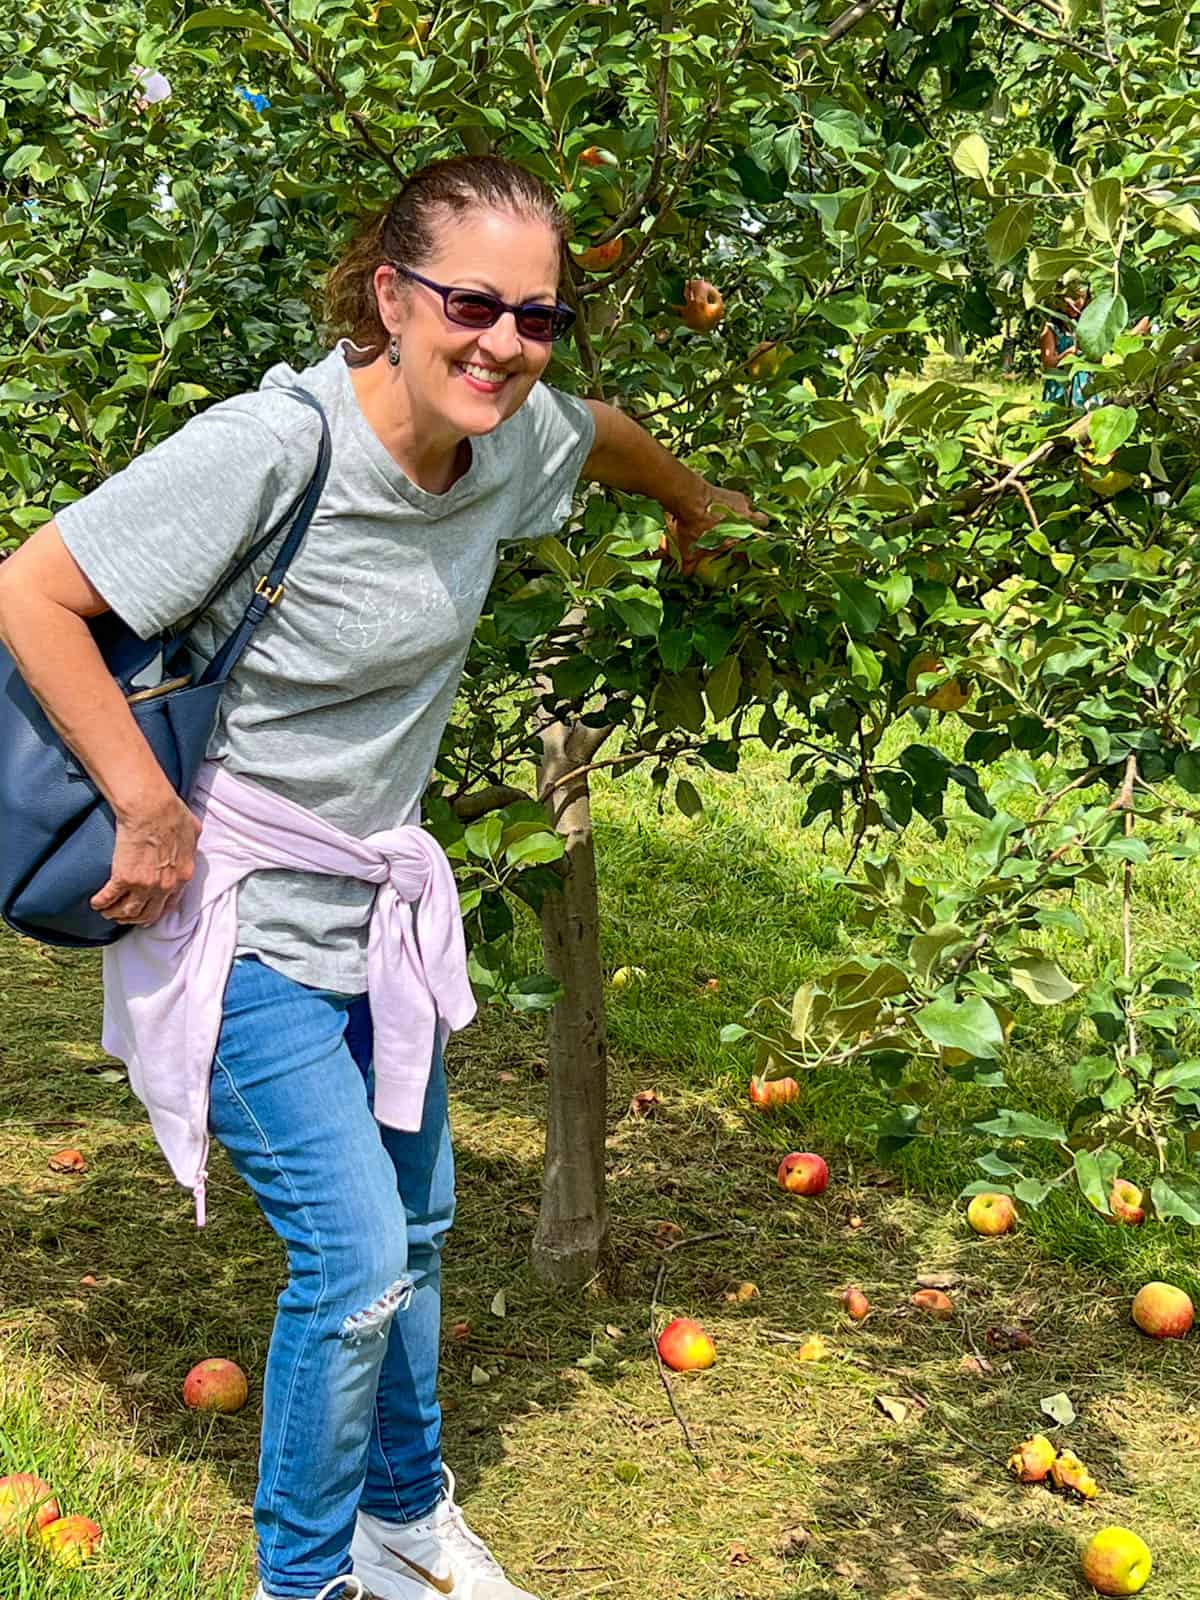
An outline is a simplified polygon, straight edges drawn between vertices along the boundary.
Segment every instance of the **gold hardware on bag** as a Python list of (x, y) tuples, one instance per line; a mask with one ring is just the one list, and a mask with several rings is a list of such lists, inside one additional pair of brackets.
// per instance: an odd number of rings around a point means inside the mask
[(127, 704), (143, 702), (160, 697), (175, 690), (189, 685), (192, 681), (192, 674), (185, 674), (165, 681), (155, 686), (134, 692), (126, 697)]
[(260, 578), (256, 586), (255, 593), (263, 596), (270, 606), (278, 602), (284, 591), (284, 583), (280, 582), (274, 589), (269, 588), (267, 576)]

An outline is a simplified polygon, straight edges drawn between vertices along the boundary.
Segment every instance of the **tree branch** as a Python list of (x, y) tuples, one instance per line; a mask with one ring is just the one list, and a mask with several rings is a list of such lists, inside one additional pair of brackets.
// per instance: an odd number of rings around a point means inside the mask
[(305, 41), (297, 35), (270, 0), (258, 1), (274, 23), (289, 41), (305, 66), (339, 102), (348, 119), (353, 123), (362, 141), (393, 173), (402, 184), (408, 177), (393, 154), (379, 145), (362, 114), (347, 107), (345, 96), (339, 85), (314, 59), (311, 51)]

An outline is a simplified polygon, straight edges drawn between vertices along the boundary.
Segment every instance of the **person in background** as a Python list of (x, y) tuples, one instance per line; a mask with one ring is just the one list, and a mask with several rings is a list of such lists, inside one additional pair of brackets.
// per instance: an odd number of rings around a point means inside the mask
[[(1055, 372), (1063, 362), (1077, 354), (1076, 329), (1078, 321), (1092, 297), (1089, 285), (1069, 282), (1056, 298), (1054, 311), (1042, 327), (1039, 343), (1043, 371), (1047, 374)], [(1080, 410), (1087, 407), (1091, 373), (1079, 372), (1069, 378), (1045, 376), (1042, 389), (1042, 402)], [(1149, 316), (1143, 316), (1129, 331), (1139, 335), (1149, 333), (1151, 324)]]

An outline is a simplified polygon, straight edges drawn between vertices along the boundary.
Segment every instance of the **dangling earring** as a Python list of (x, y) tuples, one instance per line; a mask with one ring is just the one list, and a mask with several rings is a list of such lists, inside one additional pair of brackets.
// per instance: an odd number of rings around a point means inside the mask
[(395, 335), (392, 335), (389, 340), (387, 348), (387, 358), (390, 365), (394, 367), (399, 365), (401, 357), (399, 341)]

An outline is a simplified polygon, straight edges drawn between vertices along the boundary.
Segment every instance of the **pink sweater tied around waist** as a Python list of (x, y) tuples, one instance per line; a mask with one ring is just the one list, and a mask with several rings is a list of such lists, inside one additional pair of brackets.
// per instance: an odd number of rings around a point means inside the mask
[(224, 990), (238, 943), (237, 889), (242, 878), (258, 869), (286, 869), (354, 877), (378, 885), (368, 930), (368, 991), (374, 1029), (375, 1115), (380, 1124), (406, 1131), (419, 1130), (436, 1034), (443, 1049), (450, 1033), (469, 1024), (477, 1010), (467, 975), (465, 940), (453, 871), (442, 847), (418, 825), (402, 825), (358, 840), (302, 808), (209, 762), (202, 768), (190, 802), (202, 825), (193, 877), (178, 905), (152, 926), (134, 929), (104, 951), (104, 1049), (127, 1064), (133, 1090), (147, 1108), (154, 1133), (177, 1180), (195, 1193), (197, 1226), (204, 1226), (210, 1072), (221, 1025)]

